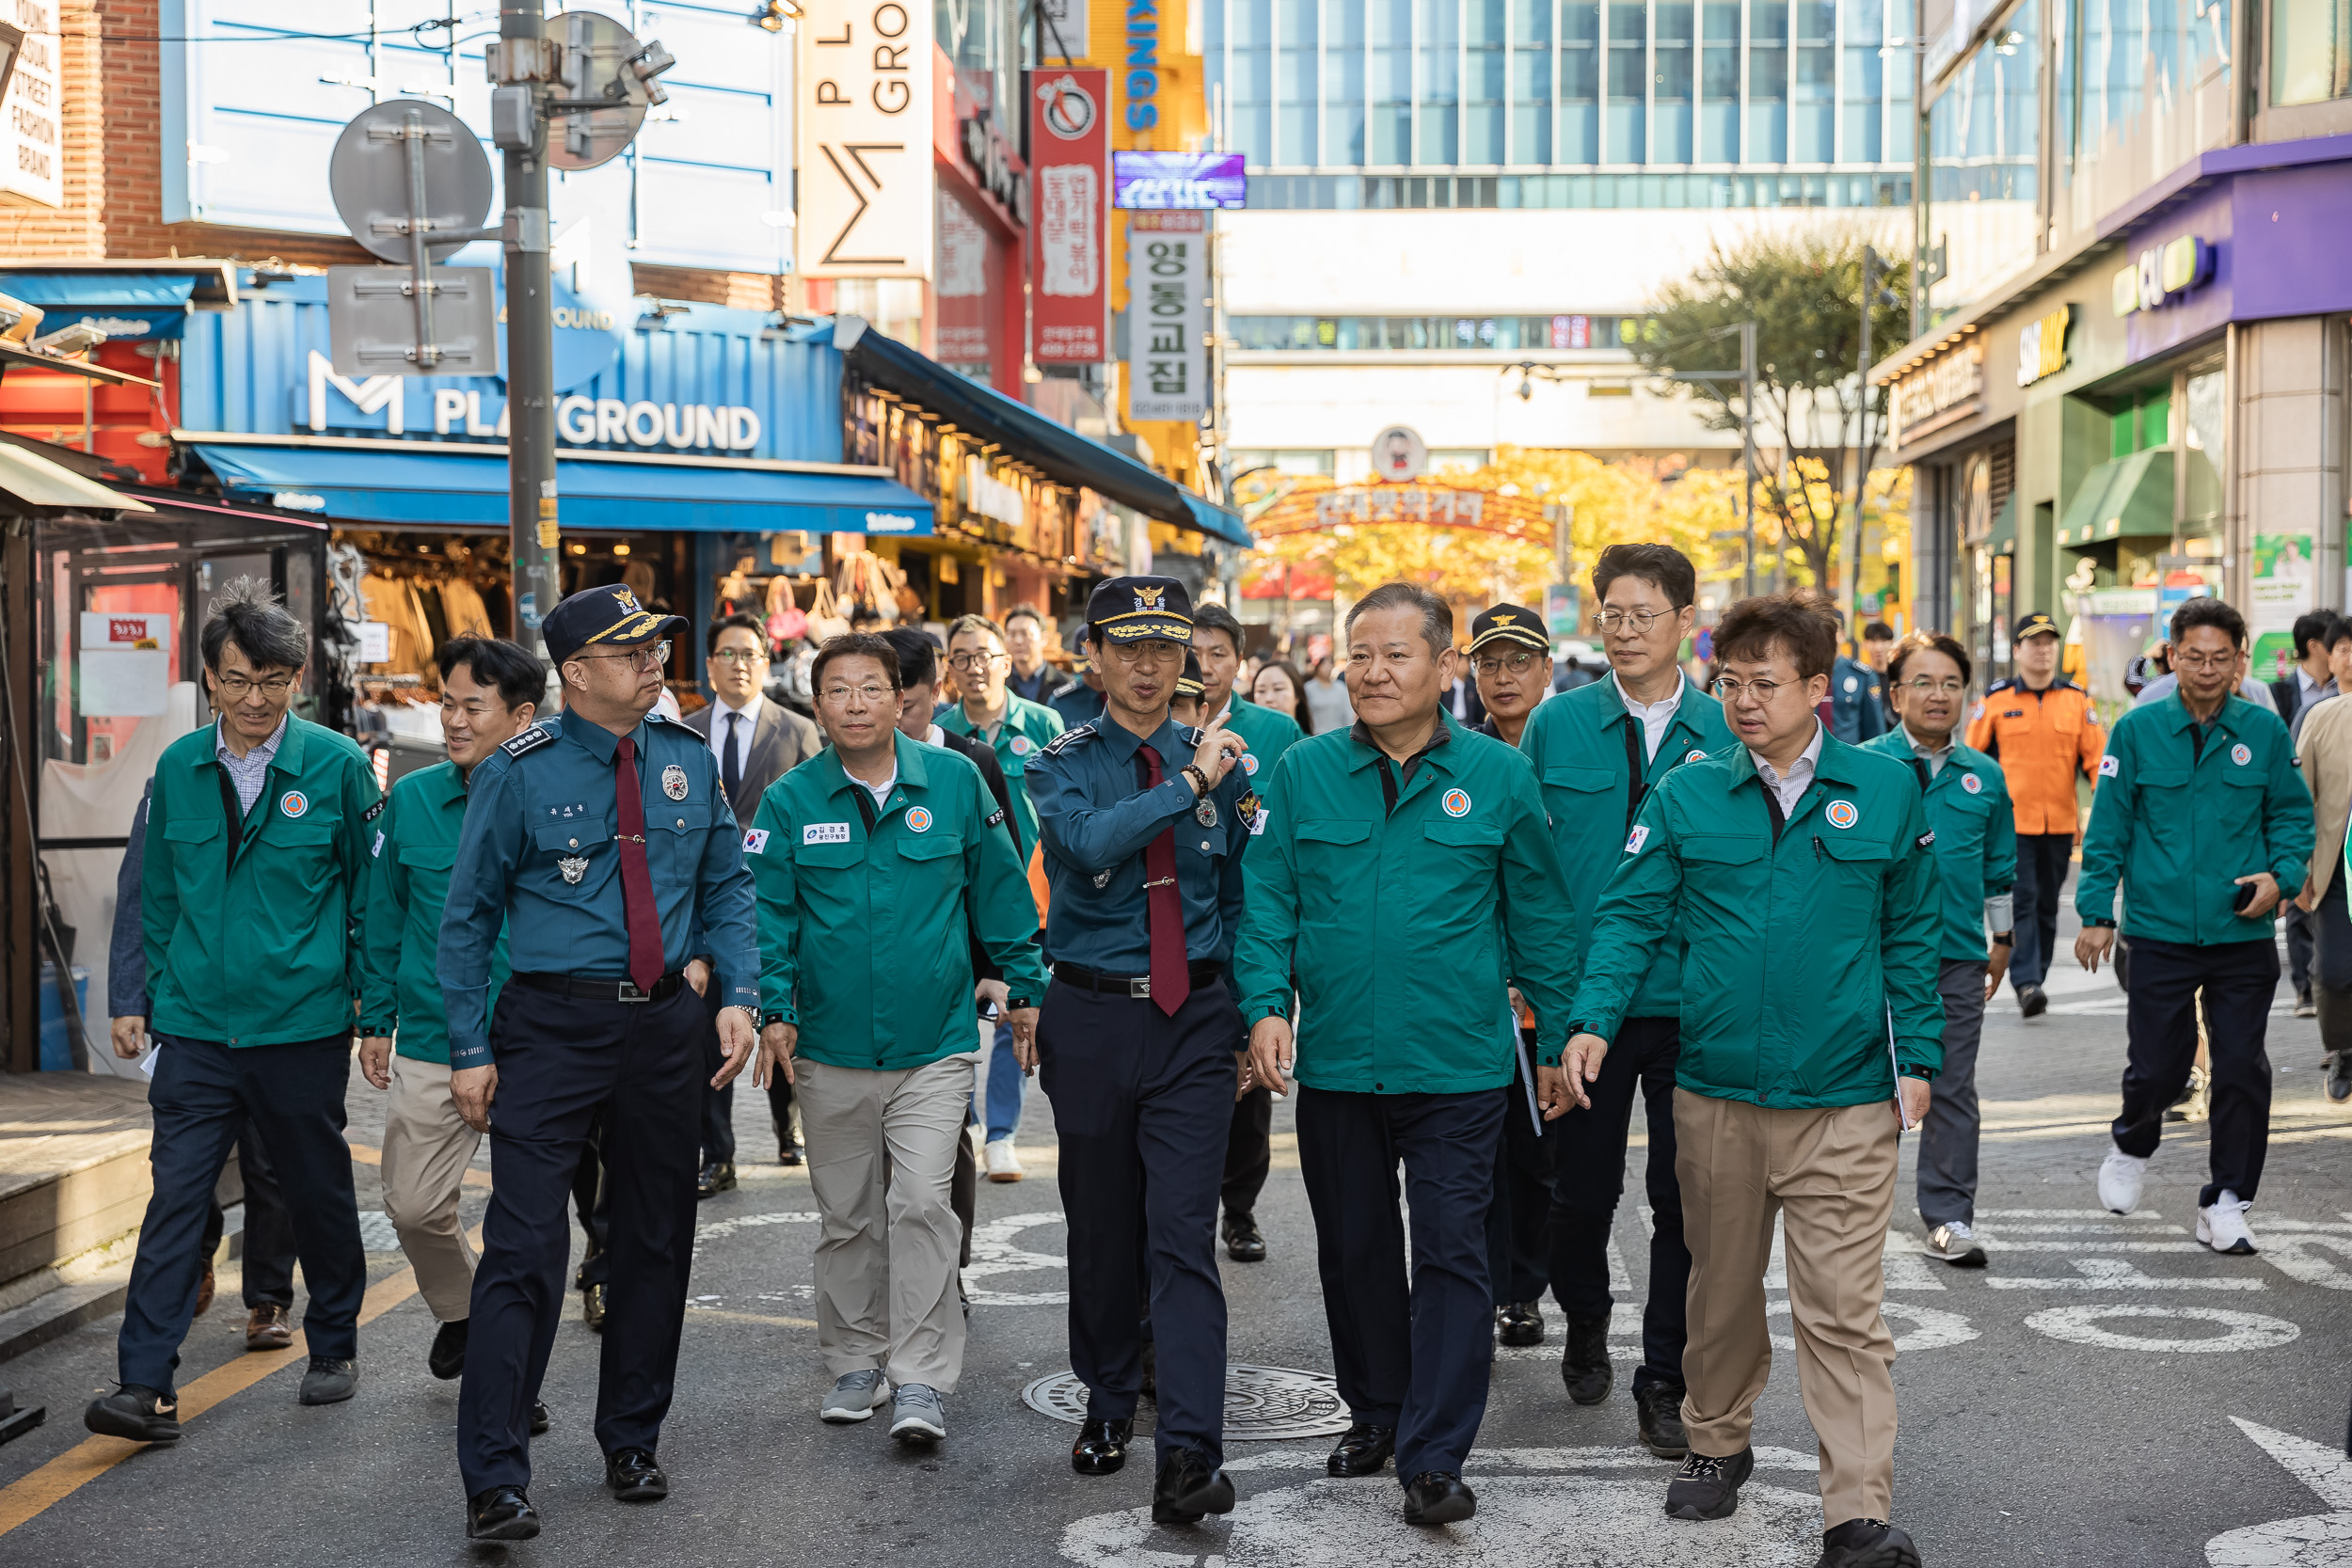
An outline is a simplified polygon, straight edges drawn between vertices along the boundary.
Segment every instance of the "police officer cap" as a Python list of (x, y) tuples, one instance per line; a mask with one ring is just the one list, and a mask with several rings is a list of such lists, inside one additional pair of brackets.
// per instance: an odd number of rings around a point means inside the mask
[(2023, 615), (2016, 621), (2013, 633), (2013, 641), (2021, 641), (2030, 636), (2043, 634), (2061, 636), (2060, 628), (2049, 614), (2038, 611)]
[(1483, 646), (1501, 641), (1515, 642), (1539, 651), (1550, 652), (1550, 645), (1540, 618), (1532, 611), (1517, 605), (1505, 603), (1491, 607), (1473, 619), (1469, 651), (1475, 655)]
[(1133, 576), (1110, 578), (1093, 590), (1087, 606), (1087, 621), (1099, 636), (1112, 642), (1127, 642), (1153, 637), (1189, 645), (1193, 631), (1191, 600), (1185, 587), (1172, 577)]
[(1198, 699), (1204, 696), (1205, 684), (1197, 654), (1187, 651), (1184, 666), (1177, 681), (1175, 690), (1177, 697)]
[(564, 598), (546, 617), (541, 627), (551, 661), (559, 666), (590, 646), (624, 648), (640, 646), (691, 626), (685, 617), (646, 610), (628, 585), (616, 584), (584, 589)]

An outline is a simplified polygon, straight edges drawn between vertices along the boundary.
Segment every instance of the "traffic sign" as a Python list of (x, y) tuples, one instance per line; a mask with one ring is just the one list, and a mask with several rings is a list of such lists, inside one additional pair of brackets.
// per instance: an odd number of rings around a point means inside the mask
[(494, 189), (488, 160), (473, 132), (454, 115), (434, 103), (409, 98), (383, 102), (358, 113), (345, 127), (335, 145), (328, 170), (331, 197), (353, 239), (385, 261), (410, 263), (411, 150), (416, 152), (423, 199), (423, 230), (429, 260), (443, 261), (475, 236), (489, 210)]
[(548, 20), (548, 35), (564, 44), (562, 95), (548, 105), (550, 122), (546, 157), (550, 167), (570, 170), (593, 168), (618, 155), (637, 135), (649, 106), (665, 102), (667, 94), (654, 78), (674, 62), (658, 42), (643, 46), (625, 26), (609, 17), (590, 11), (566, 11)]
[(409, 375), (493, 376), (500, 374), (494, 268), (435, 268), (431, 270), (433, 343), (430, 356), (420, 354), (413, 273), (407, 268), (353, 265), (327, 268), (330, 341), (334, 373), (354, 378), (382, 374)]

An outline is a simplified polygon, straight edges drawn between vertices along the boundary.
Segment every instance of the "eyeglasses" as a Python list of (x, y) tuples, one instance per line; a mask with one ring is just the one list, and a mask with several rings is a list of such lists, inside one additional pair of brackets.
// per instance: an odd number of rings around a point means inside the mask
[(215, 689), (224, 696), (232, 700), (240, 700), (258, 688), (270, 699), (281, 698), (291, 689), (295, 677), (288, 674), (275, 675), (257, 681), (240, 674), (231, 673), (213, 675)]
[(746, 666), (768, 661), (770, 657), (763, 650), (733, 648), (719, 650), (708, 656), (712, 663), (740, 664)]
[(1786, 689), (1795, 689), (1795, 683), (1783, 683), (1762, 680), (1743, 682), (1728, 677), (1718, 677), (1711, 688), (1719, 700), (1727, 703), (1738, 701), (1742, 695), (1751, 696), (1757, 704), (1769, 704), (1778, 692)]
[(1534, 665), (1539, 656), (1529, 651), (1502, 657), (1481, 657), (1474, 660), (1474, 668), (1479, 674), (1489, 678), (1505, 672), (1514, 676), (1524, 675)]
[(2174, 654), (2171, 661), (2177, 669), (2203, 672), (2218, 670), (2233, 665), (2238, 656), (2233, 652), (2225, 654), (2203, 656)]
[(627, 659), (635, 670), (644, 671), (660, 668), (668, 662), (673, 645), (666, 640), (651, 645), (607, 654), (592, 655), (574, 655), (574, 661), (586, 662)]
[(828, 685), (821, 693), (823, 700), (830, 705), (846, 707), (853, 697), (862, 700), (863, 704), (869, 706), (896, 701), (896, 694), (890, 689), (869, 684), (853, 688), (843, 685)]
[(1900, 682), (1902, 689), (1922, 694), (1956, 695), (1964, 690), (1964, 682), (1951, 678), (1936, 680), (1926, 677), (1917, 677)]
[(1145, 639), (1130, 643), (1111, 642), (1107, 647), (1108, 658), (1125, 668), (1134, 668), (1143, 664), (1158, 665), (1182, 663), (1183, 650), (1178, 644), (1159, 639)]
[(1597, 617), (1598, 624), (1603, 632), (1613, 633), (1629, 629), (1638, 634), (1647, 634), (1660, 620), (1673, 612), (1659, 610), (1624, 610), (1612, 609), (1602, 610)]
[(947, 660), (949, 667), (960, 673), (980, 673), (1001, 661), (1009, 661), (1009, 655), (1001, 652), (969, 653), (950, 657)]

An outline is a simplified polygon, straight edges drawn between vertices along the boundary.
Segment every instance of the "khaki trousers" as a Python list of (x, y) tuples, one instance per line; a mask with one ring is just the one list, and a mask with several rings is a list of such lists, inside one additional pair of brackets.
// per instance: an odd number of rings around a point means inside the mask
[(822, 1221), (815, 1261), (819, 1346), (833, 1376), (880, 1367), (893, 1385), (921, 1384), (946, 1394), (955, 1390), (966, 1338), (956, 1270), (964, 1234), (950, 1196), (957, 1148), (975, 1085), (975, 1056), (959, 1053), (911, 1070), (879, 1071), (834, 1066), (803, 1057), (795, 1060), (795, 1098), (802, 1109), (811, 1183)]
[(477, 1256), (459, 1221), (460, 1183), (482, 1137), (461, 1119), (450, 1089), (451, 1067), (396, 1055), (392, 1059), (381, 1170), (384, 1206), (416, 1275), (419, 1290), (438, 1322), (467, 1320)]
[(1763, 1280), (1770, 1262), (1775, 1212), (1782, 1216), (1787, 1275), (1802, 1398), (1819, 1441), (1824, 1528), (1856, 1518), (1890, 1518), (1896, 1427), (1892, 1338), (1881, 1314), (1883, 1244), (1892, 1211), (1899, 1130), (1891, 1100), (1830, 1110), (1770, 1109), (1676, 1089), (1677, 1167), (1691, 1257), (1683, 1414), (1692, 1452), (1716, 1457), (1734, 1455), (1749, 1445), (1755, 1402), (1766, 1386), (1772, 1357)]

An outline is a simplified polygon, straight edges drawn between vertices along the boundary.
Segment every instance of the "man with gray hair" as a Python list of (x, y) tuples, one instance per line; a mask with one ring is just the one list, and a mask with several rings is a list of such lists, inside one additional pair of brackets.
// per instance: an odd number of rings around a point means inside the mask
[[(90, 1431), (149, 1443), (180, 1437), (174, 1374), (202, 1275), (201, 1242), (209, 1198), (237, 1135), (250, 1117), (269, 1150), (289, 1209), (310, 1299), (303, 1324), (311, 1358), (298, 1396), (306, 1405), (348, 1401), (357, 1386), (357, 1317), (367, 1280), (343, 1117), (359, 966), (356, 938), (379, 796), (366, 754), (353, 740), (290, 713), (308, 659), (308, 633), (265, 583), (240, 577), (213, 604), (199, 641), (215, 723), (171, 743), (156, 763), (143, 874), (143, 927), (156, 1056), (151, 1071), (153, 1194), (146, 1212), (119, 1339), (119, 1389), (87, 1407)], [(115, 1051), (127, 1059), (145, 1049), (136, 1028), (118, 1034)]]

